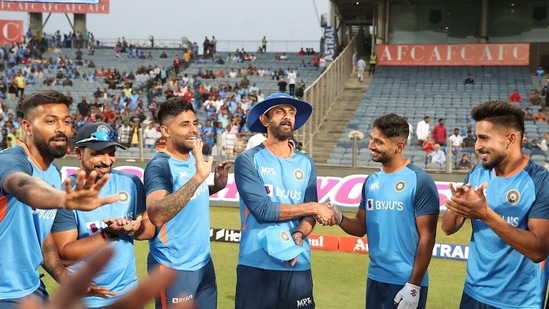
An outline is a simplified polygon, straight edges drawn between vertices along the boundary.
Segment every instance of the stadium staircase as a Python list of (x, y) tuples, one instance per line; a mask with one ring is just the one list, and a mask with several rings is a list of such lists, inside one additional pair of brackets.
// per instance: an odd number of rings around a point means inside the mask
[(336, 108), (331, 111), (331, 116), (324, 121), (319, 130), (314, 136), (313, 140), (314, 150), (313, 157), (316, 163), (325, 164), (336, 147), (341, 136), (345, 131), (355, 112), (365, 94), (372, 79), (371, 77), (366, 77), (362, 83), (358, 80), (356, 73), (349, 78), (341, 95), (336, 99), (338, 103)]

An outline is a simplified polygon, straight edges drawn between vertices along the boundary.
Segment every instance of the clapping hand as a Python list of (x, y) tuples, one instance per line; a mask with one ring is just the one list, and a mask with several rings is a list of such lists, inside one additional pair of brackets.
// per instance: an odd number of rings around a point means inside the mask
[(116, 219), (112, 218), (104, 219), (104, 222), (108, 227), (111, 232), (117, 235), (127, 235), (131, 236), (137, 231), (138, 231), (141, 226), (142, 220), (142, 215), (139, 215), (135, 220), (131, 220), (120, 218)]
[(452, 193), (452, 198), (446, 201), (446, 207), (455, 214), (464, 218), (481, 219), (485, 217), (489, 209), (484, 192), (487, 186), (487, 183), (483, 183), (475, 189), (473, 189), (470, 184), (459, 186), (457, 186), (455, 190), (451, 185), (450, 189)]

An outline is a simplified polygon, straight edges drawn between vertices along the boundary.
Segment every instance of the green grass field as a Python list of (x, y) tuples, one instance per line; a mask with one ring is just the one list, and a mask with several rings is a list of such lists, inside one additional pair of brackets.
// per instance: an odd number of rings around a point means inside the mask
[[(312, 254), (312, 266), (314, 285), (314, 295), (317, 308), (359, 309), (364, 308), (366, 272), (368, 261), (368, 255), (314, 250)], [(427, 308), (436, 309), (457, 308), (461, 296), (465, 272), (465, 262), (445, 259), (432, 259), (430, 266), (430, 282)], [(212, 242), (212, 253), (216, 271), (219, 295), (218, 300), (218, 308), (223, 309), (234, 308), (234, 297), (236, 277), (236, 267), (238, 252), (238, 245), (231, 243)], [(211, 226), (217, 228), (225, 228), (240, 229), (239, 213), (237, 208), (227, 207), (211, 207)], [(437, 242), (468, 244), (470, 233), (470, 227), (466, 224), (460, 232), (450, 237), (445, 236), (439, 227), (437, 231)], [(139, 277), (146, 277), (146, 259), (148, 252), (147, 242), (136, 242), (137, 265)], [(317, 226), (314, 234), (329, 235), (345, 235), (339, 227), (331, 227)], [(57, 287), (50, 277), (46, 277), (46, 283), (50, 292), (54, 292)], [(154, 308), (150, 304), (145, 308)], [(347, 216), (355, 215), (347, 212)]]

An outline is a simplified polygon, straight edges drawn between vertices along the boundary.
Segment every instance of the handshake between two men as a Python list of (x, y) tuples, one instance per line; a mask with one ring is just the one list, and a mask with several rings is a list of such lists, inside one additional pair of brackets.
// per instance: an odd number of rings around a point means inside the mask
[(325, 203), (319, 203), (318, 211), (314, 216), (317, 222), (323, 225), (327, 225), (331, 226), (336, 225), (340, 225), (343, 219), (343, 216), (341, 212), (337, 207), (337, 206), (329, 202)]

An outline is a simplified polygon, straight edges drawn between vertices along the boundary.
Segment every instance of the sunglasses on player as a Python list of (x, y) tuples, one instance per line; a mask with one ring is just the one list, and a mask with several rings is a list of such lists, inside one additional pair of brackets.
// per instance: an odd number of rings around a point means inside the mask
[(113, 130), (110, 130), (110, 132), (108, 132), (104, 130), (99, 130), (91, 134), (89, 138), (86, 138), (76, 142), (75, 145), (77, 145), (89, 142), (110, 142), (117, 141), (116, 136)]

